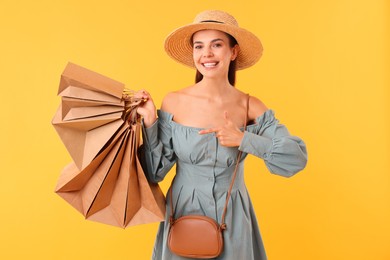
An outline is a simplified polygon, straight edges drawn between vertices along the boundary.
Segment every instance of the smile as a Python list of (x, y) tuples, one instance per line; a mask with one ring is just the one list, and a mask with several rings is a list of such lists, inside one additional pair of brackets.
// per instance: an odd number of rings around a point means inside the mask
[(212, 68), (217, 66), (219, 62), (210, 62), (208, 63), (202, 63), (203, 66), (207, 68)]

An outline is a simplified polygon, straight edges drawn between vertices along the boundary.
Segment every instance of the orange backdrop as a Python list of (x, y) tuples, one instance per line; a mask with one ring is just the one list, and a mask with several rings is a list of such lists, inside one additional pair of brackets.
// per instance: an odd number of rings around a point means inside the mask
[[(125, 230), (84, 220), (82, 216), (53, 192), (60, 170), (71, 160), (50, 122), (61, 100), (56, 96), (61, 72), (69, 60), (125, 83), (131, 89), (147, 88), (159, 106), (165, 93), (192, 84), (195, 72), (172, 61), (163, 51), (164, 38), (174, 28), (191, 22), (195, 14), (206, 9), (221, 9), (232, 13), (242, 26), (257, 34), (264, 44), (264, 55), (256, 66), (238, 73), (237, 87), (260, 98), (294, 134), (303, 138), (308, 145), (309, 161), (306, 169), (293, 178), (287, 179), (269, 174), (259, 158), (249, 157), (246, 164), (246, 181), (255, 207), (268, 255), (270, 260), (374, 259), (379, 260), (390, 259), (390, 241), (389, 88), (390, 5), (386, 0), (363, 1), (336, 0), (322, 1), (303, 0), (257, 1), (136, 1), (114, 0), (107, 2), (87, 1), (18, 1), (2, 0), (0, 4), (0, 82), (1, 86), (0, 185), (0, 259), (150, 259), (158, 224), (151, 224), (133, 227)], [(161, 185), (166, 192), (172, 177), (171, 173)]]

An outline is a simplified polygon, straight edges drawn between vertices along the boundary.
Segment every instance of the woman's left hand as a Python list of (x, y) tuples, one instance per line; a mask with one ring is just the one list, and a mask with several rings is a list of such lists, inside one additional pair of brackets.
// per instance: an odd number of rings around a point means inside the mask
[(219, 127), (211, 128), (199, 131), (199, 134), (203, 135), (204, 134), (215, 133), (218, 140), (221, 145), (228, 147), (236, 147), (240, 145), (244, 134), (228, 117), (228, 114), (225, 110), (224, 115), (225, 123), (223, 126)]

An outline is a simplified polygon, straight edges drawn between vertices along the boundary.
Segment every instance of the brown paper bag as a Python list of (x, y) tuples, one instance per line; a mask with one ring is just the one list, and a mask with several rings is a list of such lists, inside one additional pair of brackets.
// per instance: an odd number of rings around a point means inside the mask
[(138, 159), (137, 150), (140, 145), (140, 122), (134, 119), (136, 105), (141, 101), (134, 101), (127, 95), (123, 95), (124, 85), (91, 71), (70, 63), (63, 72), (61, 79), (59, 93), (62, 98), (62, 102), (53, 119), (52, 123), (73, 159), (72, 163), (65, 167), (57, 183), (56, 192), (88, 219), (116, 226), (123, 227), (146, 223), (163, 221), (165, 213), (165, 198), (158, 185), (148, 182)]

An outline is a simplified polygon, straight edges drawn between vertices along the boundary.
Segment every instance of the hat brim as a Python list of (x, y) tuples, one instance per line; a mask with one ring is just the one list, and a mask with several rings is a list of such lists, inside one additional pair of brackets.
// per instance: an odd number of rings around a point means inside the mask
[(259, 39), (252, 33), (242, 28), (233, 25), (214, 23), (199, 23), (197, 24), (192, 24), (181, 27), (175, 30), (170, 34), (167, 37), (165, 41), (165, 50), (170, 57), (183, 64), (192, 68), (195, 68), (193, 57), (193, 52), (191, 40), (193, 34), (198, 31), (205, 30), (218, 30), (229, 34), (237, 40), (240, 50), (236, 62), (236, 69), (241, 70), (249, 67), (255, 64), (259, 60), (262, 55), (263, 47)]

